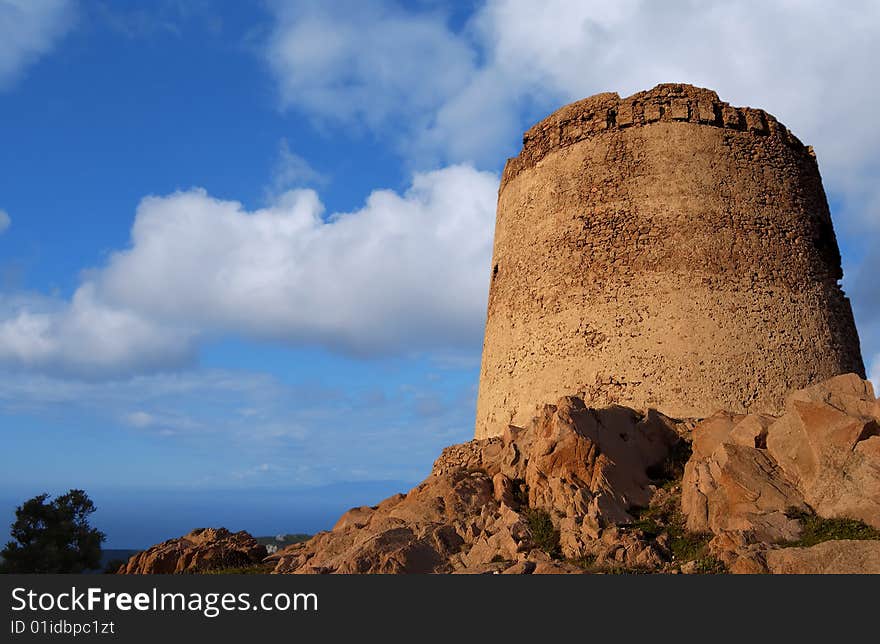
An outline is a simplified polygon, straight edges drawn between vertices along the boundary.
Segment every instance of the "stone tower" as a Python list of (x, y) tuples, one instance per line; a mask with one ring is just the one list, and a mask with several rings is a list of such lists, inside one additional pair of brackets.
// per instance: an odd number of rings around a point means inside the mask
[(679, 84), (664, 84), (624, 99), (613, 93), (600, 94), (563, 107), (524, 133), (522, 152), (507, 162), (500, 187), (476, 423), (477, 438), (500, 434), (508, 424), (524, 424), (542, 404), (577, 392), (597, 406), (619, 403), (639, 408), (655, 408), (673, 417), (704, 417), (720, 410), (779, 413), (787, 392), (842, 372), (865, 373), (850, 304), (838, 284), (842, 274), (839, 252), (815, 155), (772, 116), (761, 110), (731, 107), (710, 90)]

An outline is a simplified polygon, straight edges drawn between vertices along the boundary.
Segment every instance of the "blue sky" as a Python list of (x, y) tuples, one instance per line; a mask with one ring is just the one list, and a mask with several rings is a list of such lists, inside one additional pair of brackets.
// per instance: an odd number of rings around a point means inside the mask
[(506, 158), (517, 153), (522, 131), (557, 106), (602, 90), (628, 94), (661, 82), (682, 81), (715, 88), (724, 100), (768, 109), (816, 148), (832, 207), (867, 364), (877, 378), (880, 363), (879, 251), (874, 240), (880, 223), (880, 134), (874, 64), (880, 53), (880, 9), (875, 2), (855, 2), (830, 10), (817, 3), (764, 2), (759, 16), (746, 3), (546, 2), (539, 13), (531, 2), (300, 2), (0, 0), (0, 421), (5, 445), (0, 476), (0, 519), (11, 519), (15, 503), (40, 492), (82, 487), (95, 498), (110, 547), (138, 547), (212, 523), (261, 533), (310, 531), (330, 526), (340, 509), (382, 498), (423, 478), (443, 446), (471, 438), (498, 176)]

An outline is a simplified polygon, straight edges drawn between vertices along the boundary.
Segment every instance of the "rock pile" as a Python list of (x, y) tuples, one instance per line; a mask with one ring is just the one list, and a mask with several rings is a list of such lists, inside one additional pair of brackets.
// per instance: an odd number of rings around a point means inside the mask
[(316, 535), (311, 541), (286, 548), (268, 558), (276, 563), (276, 572), (322, 573), (535, 572), (583, 572), (583, 560), (600, 565), (662, 566), (665, 554), (636, 535), (626, 534), (616, 527), (633, 523), (635, 513), (648, 506), (656, 489), (652, 474), (659, 471), (681, 440), (679, 424), (653, 411), (644, 417), (628, 408), (588, 409), (581, 398), (567, 397), (547, 407), (525, 428), (509, 427), (502, 437), (456, 445), (443, 451), (426, 480), (406, 495), (399, 494), (373, 507), (358, 507), (345, 514), (331, 531)]

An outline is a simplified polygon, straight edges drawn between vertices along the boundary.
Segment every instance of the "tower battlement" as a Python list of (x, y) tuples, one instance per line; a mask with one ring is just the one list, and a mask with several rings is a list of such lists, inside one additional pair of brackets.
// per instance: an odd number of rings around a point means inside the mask
[(523, 136), (523, 149), (519, 155), (509, 160), (504, 172), (502, 184), (523, 170), (532, 167), (551, 152), (597, 135), (633, 127), (640, 127), (660, 122), (687, 122), (712, 127), (751, 132), (759, 136), (774, 136), (795, 148), (804, 148), (803, 144), (784, 125), (764, 110), (746, 107), (736, 107), (720, 100), (715, 91), (686, 84), (671, 84), (663, 84), (623, 99), (616, 93), (603, 93), (586, 98), (563, 107), (530, 128)]

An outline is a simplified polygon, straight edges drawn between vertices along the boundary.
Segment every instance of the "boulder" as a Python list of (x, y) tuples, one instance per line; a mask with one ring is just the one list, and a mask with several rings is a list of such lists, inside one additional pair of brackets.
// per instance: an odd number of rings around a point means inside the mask
[(683, 496), (683, 510), (688, 516), (687, 527), (694, 532), (754, 531), (760, 540), (771, 542), (796, 539), (800, 532), (799, 521), (787, 517), (785, 512), (791, 508), (806, 510), (802, 495), (786, 478), (782, 471), (763, 450), (722, 442), (707, 460), (689, 464), (682, 487), (689, 492)]
[(880, 541), (872, 540), (832, 540), (804, 548), (789, 548), (770, 550), (766, 553), (766, 561), (770, 572), (776, 574), (880, 574)]
[(693, 454), (686, 466), (682, 483), (682, 509), (687, 518), (687, 529), (696, 532), (712, 532), (716, 534), (731, 531), (753, 531), (759, 540), (770, 542), (795, 539), (801, 531), (799, 522), (786, 516), (787, 510), (795, 508), (806, 511), (803, 496), (783, 471), (763, 449), (754, 447), (767, 424), (765, 417), (717, 414), (695, 428), (693, 432)]
[[(692, 456), (686, 466), (682, 486), (682, 506), (689, 530), (714, 532), (710, 550), (734, 572), (758, 572), (773, 562), (788, 561), (806, 549), (771, 550), (773, 543), (796, 540), (801, 531), (800, 515), (812, 512), (824, 518), (846, 518), (860, 520), (876, 528), (880, 527), (880, 425), (872, 385), (853, 374), (846, 374), (790, 394), (783, 416), (717, 414), (696, 425), (692, 432)], [(858, 545), (858, 551), (872, 552), (869, 546)], [(843, 552), (846, 547), (842, 541), (834, 552)]]
[(540, 508), (554, 515), (575, 518), (579, 524), (585, 516), (598, 527), (632, 522), (629, 509), (647, 507), (654, 491), (649, 471), (667, 459), (671, 447), (680, 441), (673, 421), (655, 412), (642, 417), (631, 409), (616, 406), (597, 410), (587, 408), (581, 398), (565, 397), (557, 405), (545, 407), (526, 432), (521, 432), (514, 438), (505, 437), (502, 455), (502, 472), (511, 479), (523, 479), (528, 489), (528, 502), (531, 507)]
[(870, 383), (851, 375), (837, 377), (793, 394), (788, 400), (785, 414), (769, 426), (767, 440), (768, 452), (803, 493), (805, 502), (823, 517), (843, 517), (857, 519), (880, 529), (880, 420), (873, 415), (876, 405)]

